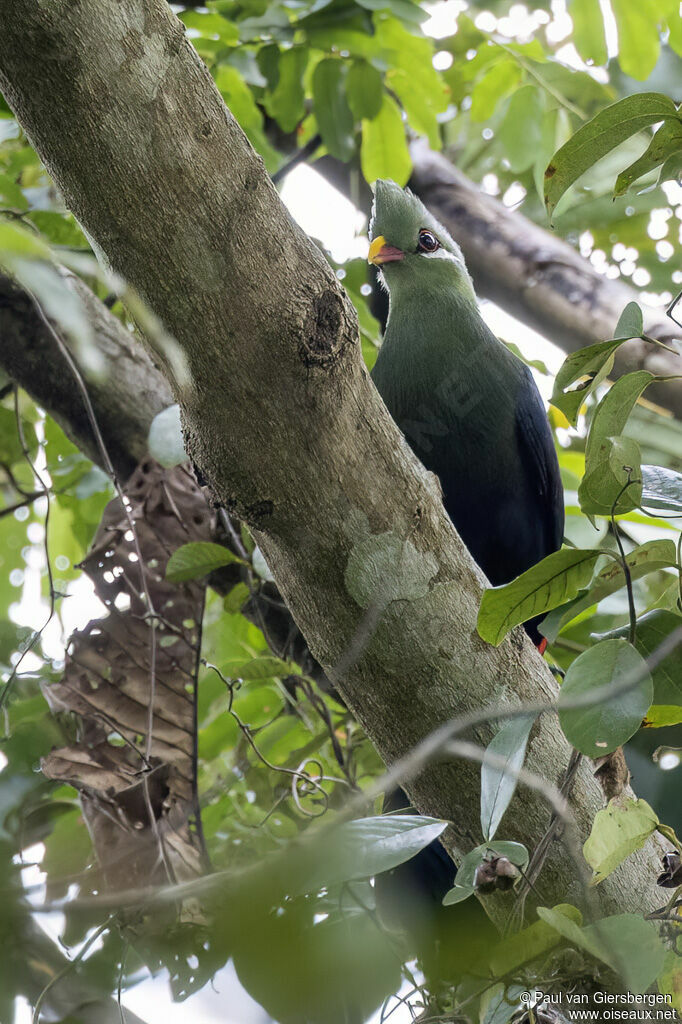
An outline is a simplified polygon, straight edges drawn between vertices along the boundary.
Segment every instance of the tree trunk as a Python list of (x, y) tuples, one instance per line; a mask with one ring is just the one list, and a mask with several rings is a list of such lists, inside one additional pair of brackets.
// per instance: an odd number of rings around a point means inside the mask
[[(187, 360), (189, 378), (172, 382), (183, 409), (188, 448), (221, 502), (250, 524), (307, 642), (387, 762), (393, 762), (448, 719), (475, 709), (557, 697), (553, 677), (520, 629), (498, 649), (486, 646), (475, 632), (476, 615), (484, 580), (444, 512), (436, 479), (422, 468), (393, 424), (362, 363), (354, 312), (322, 255), (293, 222), (174, 15), (162, 0), (84, 0), (80, 4), (1, 0), (0, 86), (73, 211), (113, 267), (139, 291), (176, 339)], [(419, 809), (451, 819), (448, 847), (459, 856), (479, 841), (479, 769), (465, 760), (429, 766), (407, 787)], [(658, 847), (653, 842), (595, 890), (606, 909), (647, 910), (660, 903), (655, 887)], [(533, 731), (527, 766), (547, 780), (558, 780), (571, 754), (554, 716), (543, 716)], [(547, 827), (549, 810), (537, 792), (524, 787), (506, 821), (505, 836), (533, 847)], [(549, 901), (580, 897), (574, 867), (563, 844), (555, 844), (542, 877), (542, 891)], [(578, 772), (573, 802), (579, 833), (584, 837), (603, 798), (587, 765)], [(475, 741), (486, 744), (492, 730), (487, 726), (472, 731)]]

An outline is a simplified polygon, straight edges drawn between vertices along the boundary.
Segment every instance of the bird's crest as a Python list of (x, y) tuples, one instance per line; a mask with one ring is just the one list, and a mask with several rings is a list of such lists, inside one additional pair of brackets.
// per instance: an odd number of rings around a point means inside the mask
[(419, 198), (411, 190), (402, 188), (392, 181), (379, 179), (375, 182), (373, 203), (369, 229), (370, 238), (375, 238), (381, 235), (392, 245), (412, 252), (419, 230), (425, 228), (434, 232), (443, 247), (463, 261), (461, 250), (445, 228), (426, 208)]

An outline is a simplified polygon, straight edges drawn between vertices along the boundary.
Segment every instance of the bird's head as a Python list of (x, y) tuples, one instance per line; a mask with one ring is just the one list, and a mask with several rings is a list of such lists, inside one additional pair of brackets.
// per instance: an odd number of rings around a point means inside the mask
[(396, 292), (411, 290), (415, 286), (422, 289), (454, 287), (461, 293), (473, 297), (473, 289), (460, 248), (445, 229), (430, 213), (414, 194), (391, 181), (377, 179), (369, 231), (370, 237), (369, 262), (381, 268), (381, 276), (394, 299)]

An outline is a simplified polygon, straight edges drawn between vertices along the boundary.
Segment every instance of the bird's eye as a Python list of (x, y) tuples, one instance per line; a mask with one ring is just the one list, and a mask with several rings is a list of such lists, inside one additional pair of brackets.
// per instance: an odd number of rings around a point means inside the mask
[(424, 229), (419, 231), (418, 251), (430, 253), (434, 252), (441, 246), (436, 236), (431, 231)]

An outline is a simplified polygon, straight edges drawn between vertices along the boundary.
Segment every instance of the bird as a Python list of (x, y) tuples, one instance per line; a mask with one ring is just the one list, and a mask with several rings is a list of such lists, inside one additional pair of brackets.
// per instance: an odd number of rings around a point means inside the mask
[[(388, 316), (383, 339), (371, 376), (387, 408), (416, 456), (440, 481), (444, 507), (466, 547), (493, 586), (507, 583), (562, 546), (564, 523), (564, 501), (557, 454), (543, 403), (529, 367), (495, 336), (482, 317), (461, 249), (415, 194), (391, 181), (379, 180), (375, 183), (368, 258), (388, 294)], [(440, 940), (448, 930), (441, 899), (454, 882), (455, 867), (437, 840), (407, 862), (375, 879), (377, 904), (387, 917), (401, 918), (406, 930), (424, 932), (428, 925)], [(410, 809), (410, 800), (401, 789), (387, 795), (387, 809)], [(542, 654), (546, 644), (535, 619), (524, 624), (527, 632)]]
[[(377, 180), (370, 226), (369, 262), (378, 267), (389, 296), (389, 312), (384, 336), (371, 376), (385, 404), (416, 456), (440, 481), (444, 507), (469, 552), (494, 586), (509, 582), (562, 545), (564, 525), (564, 503), (558, 460), (544, 405), (529, 367), (495, 336), (480, 314), (473, 286), (460, 247), (414, 194), (391, 181)], [(530, 620), (525, 629), (543, 653), (546, 642), (538, 629), (538, 620)]]

